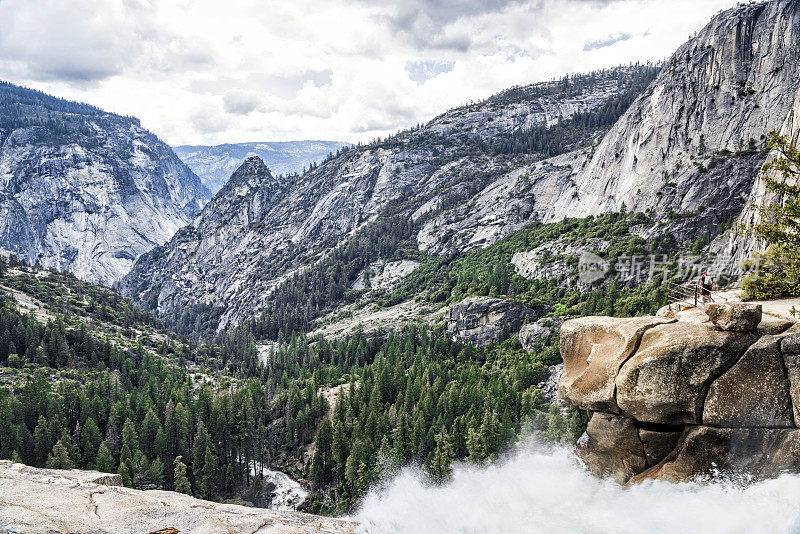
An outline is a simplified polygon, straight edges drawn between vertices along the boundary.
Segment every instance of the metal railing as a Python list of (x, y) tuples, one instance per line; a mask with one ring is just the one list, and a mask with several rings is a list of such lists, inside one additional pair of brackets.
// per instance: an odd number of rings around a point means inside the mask
[(687, 282), (679, 283), (671, 281), (667, 281), (668, 291), (668, 296), (669, 310), (678, 311), (682, 309), (697, 306), (699, 295), (698, 287), (696, 283), (692, 282)]
[[(679, 283), (667, 280), (669, 309), (675, 311), (679, 311), (686, 308), (695, 307), (699, 304), (703, 304), (698, 282), (690, 281)], [(728, 298), (723, 296), (719, 293), (713, 291), (709, 291), (710, 300), (713, 302), (722, 301), (728, 301)]]

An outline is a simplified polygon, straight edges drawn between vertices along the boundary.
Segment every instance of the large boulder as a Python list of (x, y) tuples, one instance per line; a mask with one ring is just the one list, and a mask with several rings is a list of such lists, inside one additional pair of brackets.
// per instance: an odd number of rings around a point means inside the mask
[(519, 332), (519, 338), (522, 348), (527, 351), (533, 350), (536, 344), (544, 340), (559, 330), (564, 321), (563, 317), (546, 317), (532, 323), (523, 325)]
[(647, 461), (642, 443), (639, 437), (639, 432), (632, 420), (625, 417), (602, 413), (594, 413), (588, 423), (586, 433), (579, 440), (576, 451), (585, 463), (588, 469), (597, 476), (610, 477), (619, 483), (624, 483), (634, 475), (642, 472), (647, 466)]
[(740, 332), (750, 332), (754, 331), (762, 320), (762, 308), (760, 304), (740, 303), (728, 303), (722, 304), (712, 303), (706, 307), (706, 313), (713, 324), (722, 329), (722, 330)]
[(643, 335), (647, 330), (675, 321), (664, 317), (644, 317), (624, 319), (609, 317), (585, 317), (566, 321), (561, 328), (560, 350), (564, 363), (564, 374), (559, 384), (559, 395), (565, 400), (588, 410), (618, 413), (619, 409), (615, 400), (615, 379), (620, 368), (626, 360), (632, 356), (638, 347)]
[(444, 317), (448, 331), (455, 338), (481, 347), (502, 341), (504, 337), (517, 333), (527, 318), (536, 314), (533, 310), (521, 304), (502, 299), (479, 297), (469, 297), (452, 306), (445, 312)]
[(706, 425), (722, 427), (792, 427), (794, 423), (791, 402), (785, 382), (786, 378), (780, 348), (781, 338), (776, 336), (764, 336), (751, 346), (737, 363), (713, 382), (709, 389), (704, 408), (702, 422)]
[(653, 327), (644, 332), (638, 351), (622, 365), (616, 377), (616, 403), (625, 414), (639, 421), (666, 424), (700, 424), (702, 417), (704, 396), (711, 381), (734, 364), (755, 340), (753, 335), (722, 331), (699, 324), (678, 322)]
[(721, 474), (746, 475), (751, 479), (759, 480), (765, 478), (775, 477), (787, 471), (800, 469), (800, 429), (742, 428), (716, 428), (705, 426), (691, 426), (686, 429), (675, 449), (659, 464), (631, 478), (631, 482), (639, 482), (649, 479), (659, 479), (674, 482), (685, 482), (697, 479), (707, 478)]

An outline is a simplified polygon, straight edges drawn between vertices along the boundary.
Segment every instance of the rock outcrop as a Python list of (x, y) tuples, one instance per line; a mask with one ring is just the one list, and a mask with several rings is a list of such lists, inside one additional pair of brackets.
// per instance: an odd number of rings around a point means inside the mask
[(0, 255), (14, 254), (30, 263), (70, 271), (83, 279), (110, 285), (127, 273), (139, 255), (169, 240), (177, 230), (190, 222), (211, 196), (197, 177), (158, 137), (141, 127), (137, 119), (108, 113), (88, 105), (65, 101), (39, 92), (0, 82)]
[(713, 324), (723, 330), (729, 331), (746, 332), (755, 330), (762, 320), (762, 310), (761, 305), (743, 303), (725, 304), (711, 303), (706, 308), (706, 313)]
[(768, 335), (751, 319), (758, 308), (752, 305), (735, 305), (729, 310), (710, 309), (709, 315), (735, 330), (723, 330), (707, 317), (677, 320), (660, 317), (617, 318), (591, 317), (569, 320), (563, 324), (560, 347), (566, 370), (558, 388), (561, 398), (592, 413), (585, 435), (580, 439), (576, 450), (593, 473), (614, 478), (620, 483), (655, 478), (679, 481), (722, 474), (742, 475), (756, 479), (775, 476), (787, 470), (800, 470), (800, 430), (797, 417), (800, 404), (800, 334), (790, 331)]
[(455, 338), (482, 347), (501, 341), (518, 332), (527, 318), (535, 314), (534, 310), (520, 304), (502, 299), (479, 297), (469, 297), (450, 307), (444, 314), (444, 319), (448, 331)]
[(60, 533), (79, 534), (140, 534), (172, 528), (172, 532), (203, 534), (286, 534), (321, 533), (336, 534), (353, 533), (357, 527), (356, 523), (293, 512), (288, 512), (209, 502), (178, 493), (157, 490), (143, 491), (122, 487), (118, 475), (73, 470), (67, 471), (39, 469), (0, 460), (0, 532), (19, 534)]
[(200, 178), (205, 186), (214, 194), (222, 188), (236, 169), (247, 159), (254, 156), (260, 157), (275, 175), (287, 175), (301, 172), (312, 164), (322, 161), (331, 153), (335, 153), (347, 144), (339, 142), (309, 140), (305, 141), (228, 143), (212, 146), (195, 146), (187, 145), (172, 147), (175, 152)]
[(527, 351), (532, 351), (538, 343), (545, 343), (550, 336), (559, 331), (565, 319), (561, 317), (547, 317), (538, 320), (532, 323), (523, 325), (520, 329), (519, 334), (520, 343), (523, 349)]

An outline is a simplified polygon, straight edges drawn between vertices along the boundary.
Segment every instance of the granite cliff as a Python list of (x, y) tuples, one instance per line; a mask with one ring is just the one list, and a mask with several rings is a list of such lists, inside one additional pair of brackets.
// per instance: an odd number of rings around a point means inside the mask
[(728, 304), (709, 307), (708, 315), (693, 313), (672, 318), (647, 316), (635, 318), (588, 317), (566, 321), (561, 330), (560, 348), (565, 367), (558, 394), (566, 401), (592, 413), (585, 435), (578, 441), (577, 451), (592, 472), (622, 482), (662, 479), (676, 482), (721, 475), (754, 479), (773, 477), (787, 471), (800, 471), (800, 392), (800, 334), (796, 325), (789, 321), (763, 315), (758, 304)]
[[(720, 258), (734, 258), (726, 267), (734, 269), (756, 245), (727, 231), (737, 219), (748, 220), (754, 216), (753, 204), (765, 196), (757, 180), (761, 166), (771, 157), (765, 148), (764, 135), (775, 128), (795, 138), (800, 64), (797, 43), (800, 30), (800, 3), (786, 0), (744, 5), (719, 13), (701, 32), (681, 46), (662, 67), (627, 67), (508, 90), (482, 102), (451, 110), (423, 125), (365, 146), (353, 147), (302, 176), (282, 181), (280, 197), (248, 226), (220, 233), (215, 225), (194, 224), (192, 243), (178, 237), (139, 260), (121, 286), (124, 292), (157, 313), (183, 314), (184, 309), (212, 311), (219, 328), (259, 313), (275, 284), (320, 260), (358, 231), (388, 213), (404, 216), (419, 252), (434, 254), (461, 252), (487, 246), (529, 224), (624, 210), (646, 211), (656, 224), (640, 230), (644, 238), (670, 231), (680, 243), (708, 236)], [(249, 255), (229, 253), (250, 242), (260, 244)], [(221, 199), (214, 209), (229, 205)]]
[(180, 228), (190, 222), (211, 196), (197, 177), (157, 136), (142, 128), (137, 119), (108, 113), (88, 105), (71, 102), (3, 82), (0, 86), (0, 254), (15, 254), (30, 263), (70, 271), (84, 279), (110, 285), (126, 274), (140, 254), (167, 241)]
[[(423, 250), (468, 249), (486, 245), (538, 218), (536, 206), (551, 205), (551, 200), (532, 195), (530, 189), (503, 186), (513, 175), (515, 181), (544, 158), (542, 152), (561, 153), (573, 145), (591, 144), (650, 81), (657, 68), (638, 66), (621, 68), (511, 89), (482, 102), (448, 111), (427, 124), (365, 146), (352, 147), (301, 176), (283, 177), (278, 184), (261, 162), (257, 164), (261, 185), (234, 193), (235, 187), (224, 187), (191, 225), (177, 234), (174, 239), (142, 257), (120, 285), (123, 292), (148, 308), (163, 314), (202, 309), (218, 318), (220, 328), (260, 312), (271, 289), (286, 276), (319, 260), (359, 230), (389, 213), (403, 215)], [(430, 225), (437, 215), (467, 204), (481, 210), (479, 232), (464, 221), (464, 232), (457, 234)], [(236, 218), (243, 205), (257, 205), (247, 222), (228, 227), (221, 222)], [(249, 173), (257, 161), (251, 157), (234, 176)], [(561, 137), (544, 137), (548, 126), (563, 128)], [(474, 200), (482, 196), (493, 198), (491, 206)], [(260, 187), (268, 189), (266, 202), (259, 201)], [(539, 151), (530, 151), (525, 143), (534, 143)], [(552, 169), (555, 163), (548, 162), (540, 164)]]

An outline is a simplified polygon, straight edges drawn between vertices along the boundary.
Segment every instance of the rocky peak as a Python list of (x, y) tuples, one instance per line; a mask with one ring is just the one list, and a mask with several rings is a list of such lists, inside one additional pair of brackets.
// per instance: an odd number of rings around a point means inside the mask
[(248, 188), (248, 193), (252, 190), (263, 186), (271, 182), (275, 181), (270, 171), (262, 159), (258, 156), (251, 156), (244, 161), (234, 172), (226, 185), (221, 190), (238, 189), (244, 186)]
[[(549, 124), (610, 105), (622, 105), (619, 98), (653, 78), (654, 67), (623, 67), (571, 78), (562, 84), (545, 83), (519, 88), (486, 101), (450, 110), (428, 124), (364, 146), (349, 147), (303, 175), (288, 177), (278, 183), (235, 176), (186, 231), (168, 244), (141, 258), (120, 287), (138, 302), (161, 313), (180, 314), (179, 308), (211, 303), (221, 308), (219, 327), (260, 314), (272, 289), (291, 273), (306, 267), (388, 212), (422, 224), (440, 212), (469, 204), (470, 197), (512, 171), (517, 179), (527, 174), (528, 168), (513, 170), (542, 159), (537, 153), (506, 155), (500, 145), (504, 140), (520, 149), (514, 138), (517, 131)], [(476, 217), (477, 224), (493, 226), (480, 240), (482, 244), (517, 230), (536, 217), (529, 205), (540, 197), (521, 187), (510, 187), (508, 193), (520, 197), (507, 202), (506, 191), (486, 191), (486, 199), (501, 199), (502, 207), (493, 217)], [(442, 240), (445, 233), (434, 226), (419, 233), (417, 241)], [(258, 161), (248, 161), (236, 175), (259, 176)], [(583, 134), (583, 139), (593, 140), (593, 133)], [(398, 200), (404, 203), (397, 214)]]

